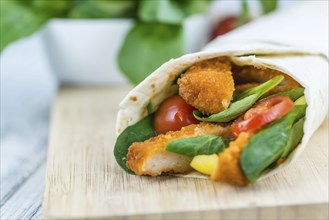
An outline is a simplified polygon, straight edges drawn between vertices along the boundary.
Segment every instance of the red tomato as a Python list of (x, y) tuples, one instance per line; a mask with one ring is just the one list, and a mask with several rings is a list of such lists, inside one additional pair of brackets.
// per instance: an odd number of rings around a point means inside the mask
[(264, 100), (254, 105), (254, 107), (250, 109), (242, 116), (232, 123), (231, 128), (230, 128), (233, 134), (237, 136), (242, 132), (260, 129), (260, 128), (269, 123), (281, 117), (290, 111), (294, 107), (294, 103), (289, 97), (285, 96), (277, 96)]
[(212, 39), (216, 38), (216, 37), (224, 34), (232, 30), (236, 27), (238, 19), (238, 17), (236, 16), (228, 16), (219, 22), (218, 24), (214, 29), (212, 35)]
[(193, 111), (195, 108), (187, 104), (183, 99), (183, 98), (177, 95), (169, 98), (164, 101), (159, 107), (155, 114), (154, 123), (154, 127), (157, 133), (161, 134), (170, 131), (174, 131), (179, 130), (183, 127), (192, 124), (196, 124), (200, 122), (196, 119), (195, 119), (193, 115)]

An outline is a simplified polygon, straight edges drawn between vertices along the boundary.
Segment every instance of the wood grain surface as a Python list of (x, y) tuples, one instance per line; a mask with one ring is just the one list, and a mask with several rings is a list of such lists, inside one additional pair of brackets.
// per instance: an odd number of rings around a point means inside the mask
[(31, 129), (33, 126), (33, 131), (26, 133), (20, 132), (16, 129), (12, 129), (10, 134), (1, 135), (1, 171), (0, 206), (0, 219), (42, 219), (41, 212), (41, 206), (43, 195), (46, 163), (48, 131), (44, 126), (41, 127), (31, 123)]
[(159, 177), (142, 177), (126, 174), (116, 163), (112, 153), (116, 137), (115, 132), (115, 121), (119, 102), (131, 87), (101, 88), (79, 88), (67, 87), (61, 89), (54, 104), (49, 144), (43, 206), (43, 213), (45, 218), (67, 219), (72, 218), (116, 218), (133, 219), (137, 218), (160, 219), (218, 218), (229, 219), (328, 219), (328, 119), (312, 137), (307, 149), (297, 161), (280, 173), (262, 181), (243, 188), (202, 179), (180, 178), (167, 176)]

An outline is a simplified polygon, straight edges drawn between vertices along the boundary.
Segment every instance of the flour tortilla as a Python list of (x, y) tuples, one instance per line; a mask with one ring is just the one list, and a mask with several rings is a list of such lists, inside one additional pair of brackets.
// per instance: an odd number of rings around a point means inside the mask
[[(328, 112), (328, 61), (326, 57), (318, 53), (312, 53), (295, 48), (263, 42), (251, 42), (247, 44), (238, 43), (223, 47), (214, 52), (200, 52), (183, 56), (177, 59), (173, 59), (165, 63), (156, 70), (130, 92), (119, 105), (120, 109), (118, 113), (116, 129), (118, 135), (127, 127), (136, 123), (148, 114), (147, 106), (150, 102), (157, 107), (163, 100), (172, 95), (172, 85), (178, 76), (185, 70), (197, 62), (217, 57), (227, 57), (234, 63), (239, 66), (250, 65), (258, 67), (264, 67), (280, 71), (292, 77), (305, 88), (305, 95), (308, 106), (306, 112), (306, 118), (304, 126), (304, 135), (302, 140), (298, 147), (291, 153), (286, 161), (278, 167), (263, 175), (261, 179), (271, 175), (279, 171), (297, 159), (305, 148), (310, 138), (323, 121)], [(208, 178), (205, 176), (194, 172), (189, 174), (178, 176), (185, 177)]]
[[(234, 63), (241, 66), (250, 65), (274, 69), (291, 76), (305, 88), (305, 95), (308, 106), (306, 112), (306, 120), (304, 124), (304, 135), (302, 141), (283, 164), (263, 175), (261, 179), (271, 175), (290, 164), (298, 158), (307, 145), (310, 138), (323, 121), (328, 112), (328, 59), (329, 55), (328, 46), (328, 9), (329, 3), (325, 1), (303, 1), (291, 8), (276, 12), (253, 21), (225, 35), (218, 37), (207, 45), (202, 52), (187, 55), (166, 62), (129, 93), (120, 104), (120, 110), (118, 114), (116, 130), (118, 135), (128, 126), (137, 122), (148, 114), (147, 107), (150, 102), (156, 106), (173, 93), (172, 82), (185, 70), (197, 62), (217, 57), (227, 57)], [(179, 176), (208, 178), (196, 172)]]

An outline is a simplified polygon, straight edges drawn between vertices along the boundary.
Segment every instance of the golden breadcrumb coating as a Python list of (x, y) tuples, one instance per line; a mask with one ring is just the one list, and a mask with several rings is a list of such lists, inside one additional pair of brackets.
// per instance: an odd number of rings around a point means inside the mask
[(221, 181), (226, 182), (231, 184), (243, 186), (248, 184), (248, 181), (243, 172), (240, 166), (240, 156), (243, 149), (253, 135), (253, 133), (249, 132), (242, 132), (235, 141), (230, 142), (229, 147), (225, 149), (222, 153), (219, 153), (219, 157), (218, 162), (214, 171), (211, 176), (211, 179), (215, 181)]
[(220, 112), (227, 108), (232, 98), (234, 90), (234, 83), (231, 70), (231, 66), (230, 61), (222, 59), (215, 58), (197, 63), (190, 67), (181, 77), (178, 81), (179, 89), (179, 95), (189, 104), (201, 111), (205, 114), (211, 114)]
[(155, 176), (159, 175), (164, 172), (185, 173), (191, 170), (190, 163), (192, 158), (182, 155), (166, 151), (165, 150), (167, 143), (170, 141), (181, 138), (185, 138), (203, 135), (208, 134), (213, 134), (223, 136), (227, 136), (231, 135), (228, 127), (223, 127), (219, 125), (215, 124), (207, 123), (204, 122), (199, 124), (194, 124), (184, 127), (178, 131), (170, 131), (165, 134), (161, 134), (155, 137), (149, 139), (143, 142), (136, 142), (131, 145), (128, 150), (126, 166), (133, 171), (138, 175), (148, 175)]

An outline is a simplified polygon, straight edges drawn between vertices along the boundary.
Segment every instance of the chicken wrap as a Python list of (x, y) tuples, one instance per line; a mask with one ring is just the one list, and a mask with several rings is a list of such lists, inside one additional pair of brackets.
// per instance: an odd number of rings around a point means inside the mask
[[(220, 181), (243, 186), (274, 174), (295, 161), (305, 148), (312, 135), (321, 124), (328, 112), (328, 55), (317, 48), (311, 50), (289, 41), (283, 41), (286, 33), (280, 34), (280, 25), (275, 35), (282, 43), (272, 40), (264, 40), (259, 35), (258, 39), (236, 37), (234, 33), (230, 36), (217, 39), (209, 44), (204, 51), (173, 59), (163, 64), (130, 92), (120, 103), (116, 127), (118, 136), (114, 149), (114, 154), (118, 164), (127, 172), (132, 174), (156, 176), (166, 174), (182, 177), (208, 178), (215, 181)], [(310, 7), (302, 7), (301, 11), (309, 10)], [(289, 17), (290, 13), (284, 15)]]
[(238, 53), (235, 47), (219, 52), (203, 52), (187, 55), (164, 64), (130, 92), (120, 104), (116, 128), (119, 135), (115, 146), (114, 153), (118, 163), (127, 172), (142, 175), (180, 174), (184, 177), (198, 177), (227, 182), (238, 185), (245, 185), (265, 176), (275, 173), (295, 160), (307, 145), (309, 139), (324, 119), (328, 111), (328, 61), (324, 56), (287, 48), (263, 43), (254, 46), (254, 51), (245, 50), (238, 44), (233, 44), (241, 49)]

